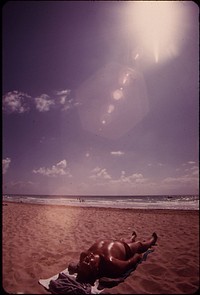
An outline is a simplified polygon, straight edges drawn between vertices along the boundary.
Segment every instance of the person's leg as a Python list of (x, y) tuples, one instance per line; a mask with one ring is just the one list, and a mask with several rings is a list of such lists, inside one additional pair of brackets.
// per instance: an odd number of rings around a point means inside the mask
[(135, 237), (136, 239), (137, 235), (135, 231), (134, 230), (131, 237), (127, 239), (128, 238), (122, 238), (119, 240), (128, 244), (134, 242), (135, 242)]
[(152, 236), (148, 241), (142, 242), (139, 241), (137, 242), (128, 243), (129, 246), (131, 250), (133, 256), (136, 253), (143, 253), (147, 251), (151, 246), (155, 245), (155, 244), (157, 240), (157, 234), (154, 232), (152, 235)]

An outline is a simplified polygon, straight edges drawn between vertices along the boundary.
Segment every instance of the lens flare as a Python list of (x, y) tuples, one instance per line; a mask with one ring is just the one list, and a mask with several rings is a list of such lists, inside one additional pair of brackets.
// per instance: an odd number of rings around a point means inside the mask
[(78, 104), (78, 111), (82, 128), (90, 132), (103, 137), (116, 140), (135, 127), (147, 114), (149, 110), (149, 104), (145, 80), (142, 74), (138, 71), (132, 69), (127, 66), (112, 62), (104, 66), (82, 83), (76, 91), (76, 101)]
[(110, 114), (114, 111), (115, 107), (113, 104), (111, 104), (108, 106), (107, 113)]
[(113, 93), (112, 95), (113, 99), (117, 101), (121, 99), (122, 97), (123, 99), (123, 94), (122, 90), (124, 89), (116, 89)]

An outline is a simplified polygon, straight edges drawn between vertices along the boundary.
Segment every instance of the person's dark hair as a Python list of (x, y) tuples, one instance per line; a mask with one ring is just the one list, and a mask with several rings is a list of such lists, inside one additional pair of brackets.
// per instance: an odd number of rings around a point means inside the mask
[(92, 267), (91, 265), (84, 262), (80, 263), (82, 264), (79, 264), (77, 272), (77, 281), (84, 283), (87, 283), (94, 284), (95, 281), (97, 277), (98, 269), (96, 267)]

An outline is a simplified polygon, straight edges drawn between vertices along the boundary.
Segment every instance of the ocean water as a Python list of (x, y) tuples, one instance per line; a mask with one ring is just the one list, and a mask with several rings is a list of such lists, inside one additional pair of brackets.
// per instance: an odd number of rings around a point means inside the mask
[(122, 208), (129, 209), (169, 209), (192, 210), (199, 210), (199, 195), (180, 195), (168, 196), (164, 195), (148, 196), (53, 196), (45, 195), (41, 196), (37, 195), (3, 195), (3, 201), (10, 202), (17, 202), (38, 204), (61, 205), (65, 205), (87, 207)]

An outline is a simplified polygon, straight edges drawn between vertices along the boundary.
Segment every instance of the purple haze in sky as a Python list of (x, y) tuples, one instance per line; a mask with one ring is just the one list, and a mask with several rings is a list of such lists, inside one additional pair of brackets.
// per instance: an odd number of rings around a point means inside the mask
[(170, 55), (164, 62), (156, 56), (156, 62), (137, 41), (135, 27), (130, 24), (130, 12), (135, 9), (133, 1), (84, 1), (10, 1), (3, 6), (2, 46), (3, 54), (3, 96), (2, 100), (3, 116), (3, 193), (26, 194), (130, 195), (157, 194), (198, 194), (198, 93), (199, 39), (198, 6), (192, 1), (179, 2), (179, 11), (188, 17), (176, 26), (180, 33), (181, 45), (179, 49), (173, 44), (169, 44), (169, 49), (165, 48)]

